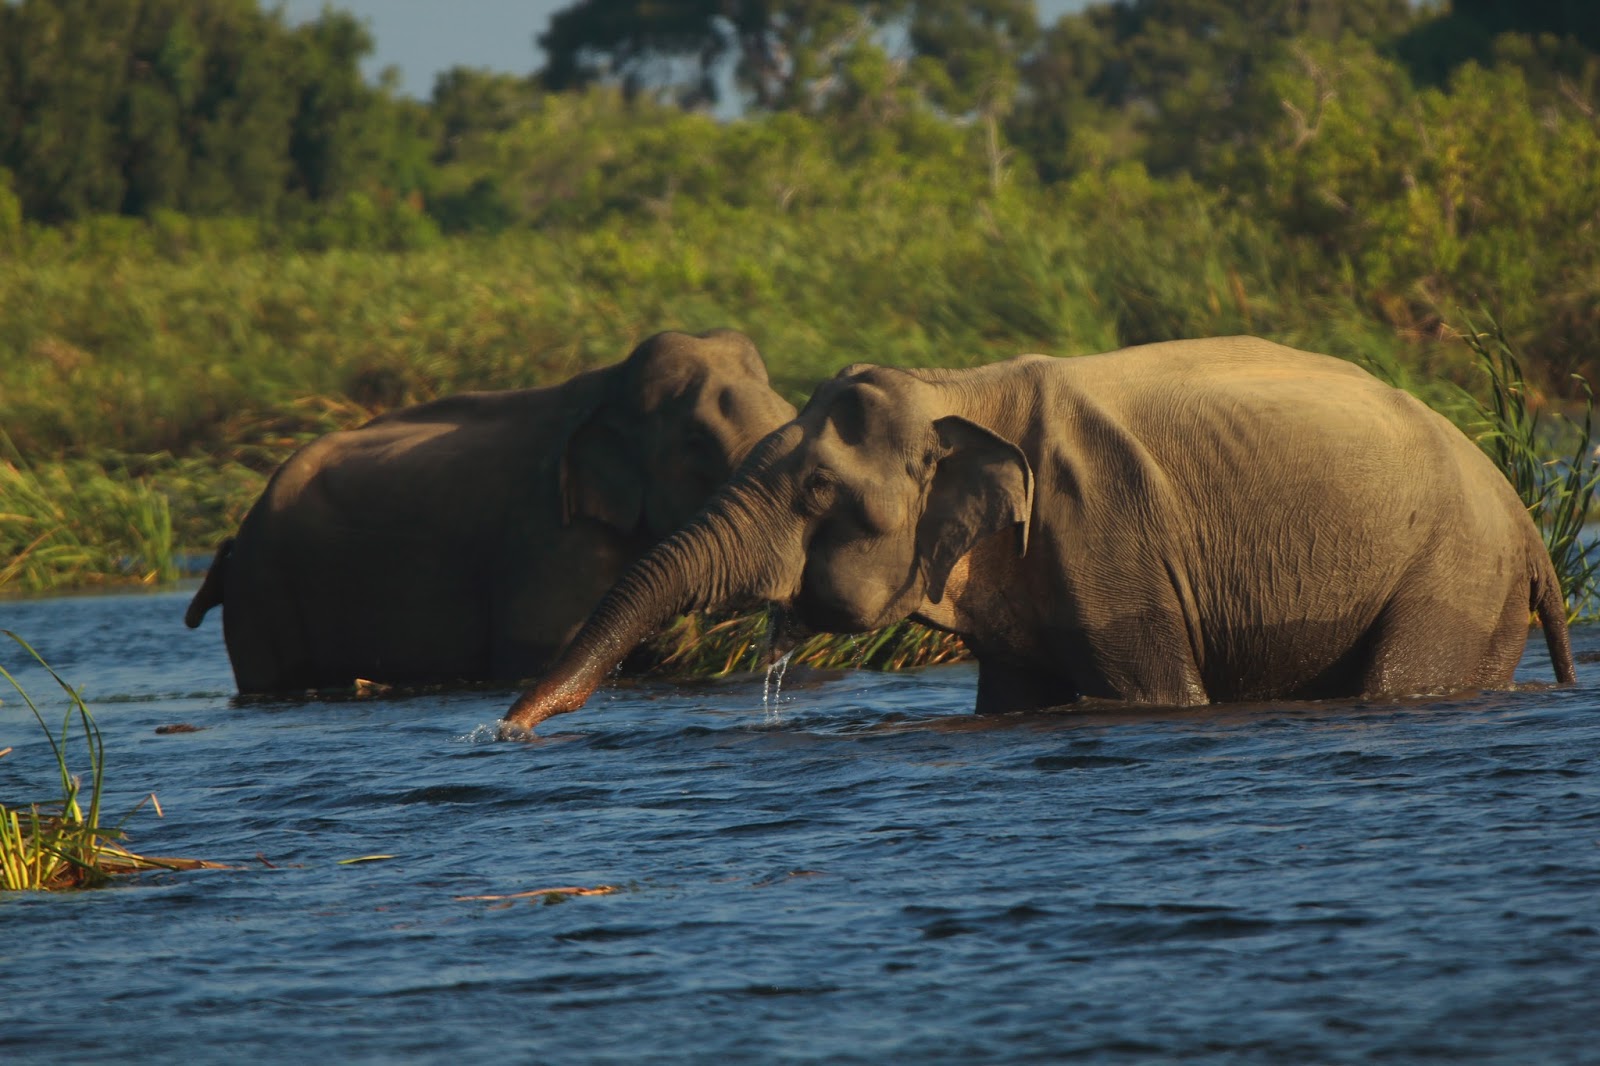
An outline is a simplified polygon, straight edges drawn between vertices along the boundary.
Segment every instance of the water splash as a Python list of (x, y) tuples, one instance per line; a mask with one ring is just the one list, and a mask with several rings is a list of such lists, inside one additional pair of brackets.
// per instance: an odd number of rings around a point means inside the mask
[(795, 649), (791, 648), (778, 659), (768, 666), (763, 685), (763, 702), (764, 718), (767, 724), (777, 724), (782, 721), (778, 706), (783, 678)]

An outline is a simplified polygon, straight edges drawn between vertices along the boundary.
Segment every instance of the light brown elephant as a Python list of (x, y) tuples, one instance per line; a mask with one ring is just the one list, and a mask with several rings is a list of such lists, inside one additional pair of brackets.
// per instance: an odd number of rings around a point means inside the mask
[(796, 413), (769, 385), (765, 363), (749, 338), (732, 330), (699, 334), (661, 333), (640, 344), (623, 362), (578, 375), (560, 386), (458, 395), (384, 414), (357, 429), (329, 434), (301, 448), (278, 469), (236, 534), (222, 545), (184, 620), (194, 628), (211, 606), (222, 604), (225, 641), (240, 692), (263, 693), (349, 685), (357, 678), (404, 684), (523, 679), (546, 666), (628, 564), (695, 513), (754, 442)]
[(767, 437), (699, 515), (629, 569), (549, 673), (510, 710), (501, 732), (512, 736), (581, 705), (619, 658), (671, 614), (758, 599), (789, 604), (802, 621), (821, 631), (862, 631), (910, 617), (963, 636), (979, 661), (977, 710), (998, 712), (1063, 705), (1085, 696), (1171, 706), (1262, 699), (1401, 695), (1510, 685), (1537, 610), (1559, 682), (1574, 679), (1561, 590), (1541, 538), (1505, 477), (1473, 443), (1436, 412), (1349, 363), (1245, 336), (1164, 343), (1065, 360), (1033, 355), (971, 370), (901, 370), (855, 365), (820, 387), (797, 419)]

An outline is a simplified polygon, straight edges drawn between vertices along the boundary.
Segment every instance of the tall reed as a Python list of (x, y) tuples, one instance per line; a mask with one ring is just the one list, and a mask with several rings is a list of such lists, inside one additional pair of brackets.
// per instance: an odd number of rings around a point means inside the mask
[(1542, 403), (1531, 402), (1522, 364), (1500, 324), (1491, 316), (1486, 331), (1469, 326), (1464, 337), (1490, 381), (1488, 402), (1477, 401), (1480, 446), (1500, 465), (1540, 530), (1559, 577), (1570, 619), (1595, 618), (1600, 612), (1597, 578), (1600, 574), (1600, 558), (1583, 535), (1600, 485), (1600, 468), (1592, 432), (1593, 398), (1586, 380), (1575, 375), (1574, 381), (1585, 397), (1581, 425), (1558, 411), (1547, 411)]
[(0, 591), (40, 592), (110, 580), (129, 580), (149, 584), (171, 581), (178, 577), (171, 512), (167, 497), (142, 479), (119, 476), (88, 459), (27, 463), (0, 430)]

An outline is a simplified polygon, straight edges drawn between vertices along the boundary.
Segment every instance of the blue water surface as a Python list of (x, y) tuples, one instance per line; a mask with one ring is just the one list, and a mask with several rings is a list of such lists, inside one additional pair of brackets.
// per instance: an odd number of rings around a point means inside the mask
[[(136, 1061), (561, 1062), (1600, 1062), (1600, 665), (1579, 663), (1580, 685), (1431, 701), (1263, 705), (1198, 711), (972, 717), (975, 670), (957, 665), (895, 675), (790, 671), (773, 702), (759, 677), (685, 687), (654, 683), (609, 688), (530, 744), (494, 742), (493, 725), (512, 694), (484, 691), (331, 702), (237, 702), (215, 612), (197, 633), (180, 624), (187, 592), (0, 601), (0, 627), (20, 632), (88, 699), (105, 737), (111, 815), (156, 792), (165, 817), (143, 808), (127, 822), (135, 851), (225, 861), (230, 869), (149, 875), (89, 893), (0, 895), (0, 1062), (51, 1063), (103, 1056)], [(49, 798), (56, 786), (50, 748), (9, 685), (0, 696), (0, 803)], [(49, 679), (7, 640), (0, 656), (55, 722), (67, 707)], [(1535, 632), (1520, 678), (1549, 681), (1548, 659)], [(605, 886), (609, 895), (515, 896), (541, 888)], [(1600, 651), (1600, 631), (1576, 629), (1579, 655)]]

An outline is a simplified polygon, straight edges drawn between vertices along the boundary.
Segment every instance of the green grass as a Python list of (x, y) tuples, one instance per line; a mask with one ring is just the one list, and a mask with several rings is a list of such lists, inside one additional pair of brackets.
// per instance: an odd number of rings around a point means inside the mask
[[(676, 620), (631, 657), (627, 666), (633, 671), (672, 677), (713, 676), (764, 669), (773, 659), (772, 619), (767, 611), (718, 618), (696, 613)], [(817, 634), (806, 638), (789, 650), (788, 663), (826, 669), (851, 668), (904, 669), (966, 659), (969, 654), (960, 638), (906, 620), (873, 632), (862, 634)]]
[[(442, 240), (428, 249), (308, 251), (211, 242), (201, 221), (192, 247), (163, 246), (155, 228), (129, 221), (95, 242), (63, 231), (0, 263), (0, 520), (0, 592), (40, 593), (110, 582), (168, 582), (185, 555), (208, 559), (218, 540), (233, 533), (272, 470), (300, 444), (394, 407), (468, 389), (546, 385), (617, 358), (658, 329), (735, 326), (758, 340), (780, 392), (800, 404), (819, 381), (856, 360), (908, 366), (973, 366), (1032, 350), (1067, 356), (1161, 338), (1246, 332), (1354, 359), (1441, 407), (1462, 388), (1484, 395), (1471, 345), (1390, 320), (1344, 278), (1320, 275), (1290, 243), (1193, 183), (1154, 180), (1129, 167), (1044, 190), (1018, 187), (976, 201), (873, 176), (860, 195), (779, 210), (752, 202), (678, 200), (665, 214), (597, 212), (569, 225)], [(1571, 556), (1586, 500), (1539, 514), (1560, 560)], [(1568, 587), (1576, 609), (1592, 614), (1592, 570)], [(1514, 385), (1491, 378), (1490, 388), (1529, 397), (1519, 366)], [(1527, 443), (1548, 460), (1549, 419)], [(897, 642), (872, 652), (890, 662), (900, 654)], [(1517, 478), (1515, 449), (1496, 456)], [(933, 637), (910, 640), (935, 656)]]
[[(1269, 240), (1198, 191), (1112, 178), (1052, 198), (1020, 193), (977, 204), (902, 188), (880, 174), (872, 198), (810, 211), (680, 202), (667, 217), (603, 216), (569, 227), (447, 239), (424, 251), (313, 251), (207, 245), (175, 251), (126, 220), (106, 242), (56, 232), (0, 263), (0, 421), (9, 439), (0, 443), (0, 589), (36, 593), (105, 581), (166, 580), (171, 554), (208, 554), (235, 526), (271, 471), (299, 444), (391, 408), (463, 390), (548, 385), (621, 357), (642, 338), (664, 328), (740, 327), (761, 345), (778, 391), (801, 403), (819, 381), (854, 361), (923, 366), (972, 366), (1028, 351), (1075, 354), (1168, 335), (1204, 335), (1248, 329), (1351, 356), (1378, 347), (1396, 359), (1404, 346), (1347, 302), (1295, 300)], [(163, 545), (162, 497), (172, 544)]]
[(1476, 439), (1505, 473), (1540, 530), (1561, 583), (1570, 619), (1592, 619), (1600, 615), (1600, 590), (1596, 589), (1600, 559), (1583, 540), (1583, 530), (1593, 512), (1600, 473), (1592, 434), (1593, 399), (1583, 378), (1574, 378), (1585, 397), (1581, 423), (1533, 401), (1520, 360), (1502, 328), (1491, 316), (1486, 331), (1469, 327), (1465, 337), (1491, 384), (1488, 400), (1477, 404), (1480, 428)]
[[(30, 695), (3, 665), (0, 670), (38, 722), (52, 748), (59, 775), (59, 799), (13, 807), (0, 804), (0, 890), (57, 890), (99, 886), (117, 876), (157, 869), (188, 869), (212, 865), (196, 860), (150, 858), (133, 853), (123, 846), (123, 823), (147, 803), (161, 812), (153, 794), (141, 801), (114, 826), (101, 824), (106, 750), (98, 728), (80, 694), (65, 682), (29, 644), (10, 630), (1, 631), (44, 668), (67, 696), (68, 708), (59, 733), (53, 731)], [(89, 766), (89, 787), (69, 766), (69, 748), (75, 721), (79, 727)], [(0, 750), (0, 758), (12, 750)]]
[(34, 593), (107, 582), (156, 584), (176, 580), (174, 529), (168, 495), (155, 489), (146, 479), (119, 474), (86, 459), (26, 463), (0, 432), (0, 589)]
[(730, 326), (750, 332), (766, 354), (778, 388), (796, 401), (845, 364), (862, 361), (921, 366), (972, 366), (1032, 350), (1071, 355), (1152, 339), (1251, 331), (1351, 356), (1377, 343), (1394, 352), (1406, 346), (1343, 295), (1304, 299), (1270, 234), (1220, 210), (1201, 189), (1166, 190), (1127, 180), (1051, 198), (1019, 195), (979, 205), (891, 199), (807, 214), (683, 203), (667, 218), (608, 218), (570, 229), (455, 238), (418, 251), (271, 251), (167, 256), (134, 242), (125, 248), (44, 248), (0, 265), (0, 380), (0, 423), (28, 458), (226, 455), (261, 469), (288, 444), (391, 407), (466, 389), (548, 384), (624, 355), (639, 339), (661, 329)]

